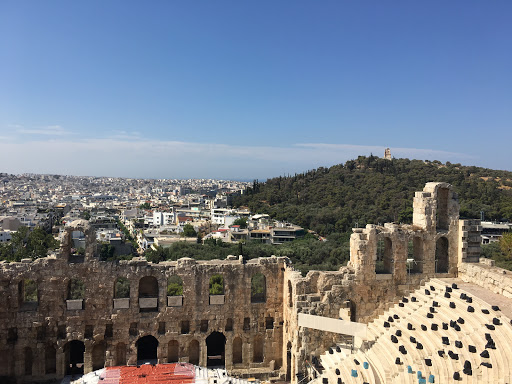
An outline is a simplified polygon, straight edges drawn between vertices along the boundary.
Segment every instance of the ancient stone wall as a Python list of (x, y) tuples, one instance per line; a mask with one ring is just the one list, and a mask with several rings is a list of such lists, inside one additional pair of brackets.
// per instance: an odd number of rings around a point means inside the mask
[[(480, 228), (478, 220), (459, 220), (459, 207), (456, 195), (448, 183), (427, 183), (423, 191), (415, 194), (413, 205), (413, 225), (390, 223), (379, 226), (370, 224), (363, 228), (354, 228), (350, 241), (350, 263), (336, 272), (324, 272), (314, 271), (303, 277), (289, 265), (284, 276), (285, 294), (293, 297), (284, 297), (285, 341), (291, 351), (291, 357), (283, 358), (289, 375), (294, 380), (297, 373), (305, 372), (307, 363), (333, 345), (347, 342), (343, 335), (297, 327), (297, 317), (300, 312), (322, 316), (366, 323), (381, 314), (402, 297), (433, 277), (456, 277), (459, 262), (477, 262), (479, 254), (479, 234)], [(357, 345), (363, 341), (355, 339)]]
[[(0, 352), (3, 362), (0, 366), (0, 376), (14, 376), (30, 381), (64, 376), (72, 360), (76, 345), (84, 347), (84, 372), (98, 367), (137, 363), (138, 344), (146, 335), (155, 338), (157, 343), (157, 358), (159, 362), (182, 361), (207, 366), (210, 347), (220, 354), (227, 368), (235, 374), (244, 374), (250, 368), (252, 372), (270, 375), (281, 368), (283, 317), (282, 313), (283, 269), (288, 259), (274, 257), (251, 260), (246, 262), (242, 259), (200, 262), (189, 259), (153, 264), (143, 260), (122, 261), (117, 263), (97, 261), (93, 244), (87, 249), (84, 260), (75, 261), (69, 251), (69, 242), (63, 239), (63, 250), (56, 259), (50, 257), (18, 263), (0, 263)], [(183, 281), (183, 296), (167, 298), (168, 277), (178, 275)], [(118, 277), (128, 278), (130, 288), (129, 299), (115, 299), (115, 282)], [(84, 288), (83, 299), (68, 300), (71, 279), (82, 280)], [(223, 276), (224, 295), (209, 295), (210, 278), (214, 275)], [(264, 275), (264, 291), (251, 295), (251, 279), (258, 274)], [(27, 302), (26, 291), (34, 282), (37, 287), (37, 300)], [(225, 342), (224, 352), (220, 352), (212, 345), (220, 343)], [(207, 339), (212, 333), (217, 337), (209, 347)], [(80, 229), (88, 233), (90, 228), (79, 222)], [(157, 290), (156, 294), (151, 294), (152, 283)]]
[(465, 281), (478, 285), (490, 291), (504, 296), (508, 298), (512, 298), (512, 272), (501, 268), (495, 267), (491, 260), (487, 259), (482, 259), (480, 263), (465, 263), (460, 265), (458, 277)]
[[(294, 269), (287, 257), (273, 257), (245, 261), (241, 258), (200, 262), (189, 259), (153, 264), (141, 259), (113, 263), (98, 261), (94, 232), (85, 220), (72, 223), (61, 239), (61, 250), (57, 256), (30, 261), (0, 264), (0, 353), (0, 376), (13, 376), (29, 381), (63, 376), (75, 362), (77, 351), (83, 354), (85, 372), (104, 366), (133, 364), (154, 345), (158, 362), (183, 361), (205, 366), (219, 359), (232, 374), (282, 378), (296, 382), (313, 358), (337, 343), (347, 342), (343, 335), (298, 327), (298, 314), (303, 313), (366, 323), (382, 313), (394, 303), (432, 277), (477, 276), (497, 283), (489, 284), (496, 288), (500, 280), (492, 272), (475, 272), (470, 262), (478, 262), (480, 224), (478, 220), (459, 220), (457, 197), (448, 183), (427, 183), (423, 191), (414, 195), (413, 225), (390, 223), (354, 229), (350, 241), (350, 262), (338, 271), (311, 271), (304, 277)], [(86, 239), (85, 255), (75, 255), (70, 235), (74, 229), (83, 232)], [(168, 282), (176, 276), (180, 278), (183, 294), (179, 296), (167, 296)], [(130, 293), (125, 298), (117, 297), (116, 280), (121, 277), (127, 279)], [(210, 285), (215, 274), (217, 285), (215, 295), (210, 295)], [(256, 280), (264, 282), (264, 290), (253, 288)], [(83, 284), (83, 298), (76, 295), (80, 290), (79, 279)], [(38, 288), (34, 297), (34, 284)]]

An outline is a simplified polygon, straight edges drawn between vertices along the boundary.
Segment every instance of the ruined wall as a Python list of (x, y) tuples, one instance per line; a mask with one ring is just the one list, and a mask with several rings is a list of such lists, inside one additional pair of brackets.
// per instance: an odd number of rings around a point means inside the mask
[[(342, 335), (298, 327), (298, 312), (367, 323), (382, 313), (391, 305), (432, 277), (454, 277), (460, 271), (471, 277), (472, 270), (467, 262), (478, 262), (480, 224), (478, 220), (459, 220), (457, 197), (448, 183), (427, 183), (423, 191), (414, 195), (413, 225), (390, 223), (353, 229), (350, 241), (350, 262), (338, 271), (311, 271), (304, 277), (294, 269), (287, 257), (264, 258), (247, 261), (234, 257), (221, 261), (198, 262), (189, 259), (153, 264), (141, 259), (115, 263), (98, 261), (94, 232), (85, 221), (74, 222), (66, 231), (61, 241), (62, 247), (57, 257), (17, 263), (0, 263), (0, 357), (0, 374), (31, 380), (63, 376), (70, 361), (70, 342), (84, 343), (84, 361), (85, 373), (97, 367), (136, 363), (139, 346), (146, 337), (156, 338), (158, 362), (182, 361), (207, 366), (209, 338), (216, 336), (216, 344), (225, 342), (224, 359), (226, 368), (233, 374), (246, 374), (278, 377), (296, 382), (313, 356), (317, 356), (329, 347), (344, 341)], [(259, 273), (264, 274), (266, 285), (265, 299), (262, 303), (251, 300), (251, 280)], [(86, 251), (84, 256), (73, 254), (70, 236), (73, 230), (83, 231), (86, 239)], [(183, 284), (183, 297), (166, 297), (168, 277), (175, 275), (181, 277)], [(69, 281), (80, 278), (85, 284), (84, 300), (68, 300)], [(130, 285), (130, 294), (128, 299), (114, 299), (115, 280), (119, 277), (128, 278)], [(224, 278), (224, 295), (209, 296), (210, 278), (217, 273)], [(30, 281), (37, 283), (37, 302), (24, 302), (30, 287)], [(153, 283), (157, 287), (157, 295), (147, 295)]]
[(478, 285), (490, 291), (504, 296), (508, 298), (512, 298), (512, 272), (498, 267), (494, 266), (493, 260), (486, 259), (482, 259), (480, 263), (470, 263), (461, 264), (458, 277), (465, 281)]
[[(292, 292), (293, 299), (284, 298), (285, 342), (291, 348), (291, 358), (283, 360), (292, 379), (296, 379), (295, 374), (306, 371), (306, 362), (334, 345), (345, 341), (342, 335), (298, 327), (297, 320), (298, 312), (367, 323), (385, 311), (395, 302), (433, 277), (457, 277), (459, 263), (479, 261), (479, 220), (459, 220), (459, 207), (456, 195), (448, 183), (427, 183), (423, 191), (415, 194), (413, 205), (413, 225), (389, 223), (379, 226), (370, 224), (363, 228), (354, 228), (350, 241), (350, 260), (347, 267), (343, 267), (337, 272), (324, 272), (314, 271), (303, 277), (289, 265), (284, 276), (285, 294)], [(360, 344), (362, 340), (355, 340), (356, 344)]]
[[(150, 335), (157, 339), (158, 361), (164, 363), (176, 359), (183, 362), (193, 361), (197, 352), (193, 347), (199, 345), (197, 364), (207, 366), (207, 337), (216, 331), (225, 337), (225, 366), (235, 374), (244, 374), (250, 367), (253, 372), (270, 375), (282, 366), (282, 327), (283, 267), (287, 259), (274, 257), (251, 260), (245, 263), (242, 259), (200, 262), (189, 259), (153, 264), (143, 260), (122, 261), (117, 263), (97, 261), (93, 244), (89, 247), (83, 260), (69, 262), (74, 256), (68, 251), (69, 243), (63, 238), (63, 250), (56, 259), (50, 257), (18, 263), (0, 263), (0, 355), (4, 361), (0, 366), (0, 376), (14, 376), (30, 381), (64, 376), (70, 357), (70, 342), (74, 340), (85, 343), (84, 368), (85, 372), (102, 365), (137, 364), (137, 343), (142, 337)], [(265, 275), (266, 289), (264, 302), (251, 302), (251, 278), (258, 273)], [(183, 299), (174, 297), (168, 303), (166, 282), (171, 275), (179, 275), (183, 282)], [(158, 287), (156, 298), (139, 296), (139, 285), (142, 278), (155, 277)], [(114, 300), (114, 285), (118, 277), (128, 278), (130, 285), (129, 299)], [(68, 300), (70, 279), (81, 278), (85, 287), (84, 300)], [(209, 296), (210, 277), (217, 274), (224, 278), (224, 295)], [(37, 283), (37, 302), (23, 302), (23, 284), (28, 280)], [(241, 350), (233, 363), (233, 342), (236, 338)], [(76, 224), (87, 234), (90, 228), (83, 223)], [(183, 328), (183, 322), (188, 322), (188, 330)]]

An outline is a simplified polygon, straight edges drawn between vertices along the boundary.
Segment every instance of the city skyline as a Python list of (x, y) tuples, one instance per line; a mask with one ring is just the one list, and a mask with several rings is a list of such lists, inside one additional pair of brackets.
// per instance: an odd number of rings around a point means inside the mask
[(79, 3), (26, 1), (0, 4), (0, 112), (0, 150), (1, 172), (145, 178), (207, 178), (240, 180), (263, 179), (341, 163), (361, 155), (383, 156), (385, 147), (390, 147), (392, 156), (512, 170), (509, 147), (512, 136), (512, 75), (511, 25), (508, 20), (512, 5), (502, 0), (484, 5), (460, 1), (417, 4), (399, 2), (392, 5), (373, 2), (362, 4), (328, 1), (318, 4), (302, 1), (273, 3), (199, 2), (192, 4), (159, 1), (149, 5), (135, 2)]

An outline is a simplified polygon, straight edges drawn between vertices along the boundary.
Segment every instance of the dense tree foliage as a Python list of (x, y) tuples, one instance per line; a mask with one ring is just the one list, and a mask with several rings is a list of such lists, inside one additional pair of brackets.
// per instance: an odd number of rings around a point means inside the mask
[(217, 274), (218, 275), (213, 275), (210, 279), (209, 287), (209, 291), (210, 295), (220, 295), (224, 294), (224, 283), (223, 278), (222, 276)]
[(233, 223), (233, 225), (238, 225), (243, 229), (247, 228), (247, 218), (245, 217), (239, 217), (241, 218), (237, 218)]
[(172, 275), (174, 276), (169, 277), (167, 285), (167, 295), (170, 296), (178, 296), (183, 295), (183, 283), (182, 279), (178, 276), (176, 275)]
[(500, 238), (499, 242), (499, 246), (504, 256), (511, 260), (512, 260), (512, 233), (506, 233)]
[[(280, 245), (274, 245), (249, 242), (243, 246), (243, 258), (250, 259), (260, 257), (269, 257), (273, 255), (289, 257), (293, 263), (295, 268), (305, 273), (311, 269), (322, 270), (334, 270), (347, 263), (349, 256), (349, 233), (342, 234), (332, 234), (328, 236), (328, 241), (320, 241), (310, 234), (301, 239)], [(225, 243), (220, 240), (210, 239), (204, 245), (185, 242), (178, 242), (166, 248), (159, 247), (155, 250), (149, 248), (145, 253), (147, 260), (156, 263), (168, 260), (174, 261), (184, 257), (200, 260), (225, 259), (227, 255), (239, 255), (240, 247), (239, 243)]]
[(508, 233), (501, 238), (499, 242), (495, 242), (488, 244), (482, 246), (482, 256), (491, 259), (495, 260), (496, 266), (505, 269), (512, 270), (512, 254), (510, 249), (507, 245), (512, 238), (512, 233)]
[(115, 285), (115, 298), (129, 298), (130, 296), (130, 283), (128, 279), (123, 277), (121, 277), (116, 280)]
[(6, 243), (0, 244), (0, 260), (13, 261), (20, 261), (24, 258), (28, 258), (35, 259), (46, 256), (49, 250), (55, 249), (59, 247), (59, 243), (52, 235), (47, 233), (42, 228), (38, 227), (31, 231), (26, 226), (21, 226), (17, 231), (13, 233), (11, 241)]
[(292, 176), (272, 178), (263, 183), (257, 181), (235, 200), (235, 206), (248, 206), (252, 212), (267, 213), (276, 219), (289, 221), (324, 235), (337, 232), (345, 232), (356, 226), (362, 227), (368, 223), (401, 222), (409, 224), (412, 220), (412, 204), (415, 191), (422, 190), (426, 182), (435, 181), (447, 182), (453, 185), (461, 206), (460, 213), (461, 218), (480, 218), (480, 212), (484, 211), (486, 220), (512, 220), (512, 172), (492, 170), (478, 167), (432, 161), (401, 159), (387, 160), (373, 156), (362, 157), (328, 168), (320, 168)]
[(113, 259), (115, 251), (115, 246), (107, 242), (103, 243), (98, 244), (99, 248), (99, 256), (100, 260), (104, 261)]
[(183, 235), (186, 237), (196, 237), (197, 235), (197, 233), (192, 225), (187, 223), (187, 224), (184, 225), (183, 230)]

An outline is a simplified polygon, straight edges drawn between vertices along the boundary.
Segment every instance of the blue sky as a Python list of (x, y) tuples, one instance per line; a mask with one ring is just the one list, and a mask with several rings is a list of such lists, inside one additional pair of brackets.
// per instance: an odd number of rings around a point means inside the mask
[(23, 172), (159, 178), (210, 178), (260, 179), (341, 163), (361, 155), (383, 155), (384, 147), (390, 147), (393, 156), (444, 161), (512, 170), (511, 150), (512, 134), (512, 1), (487, 2), (466, 0), (456, 1), (203, 1), (5, 1), (0, 2), (0, 172), (19, 173)]

